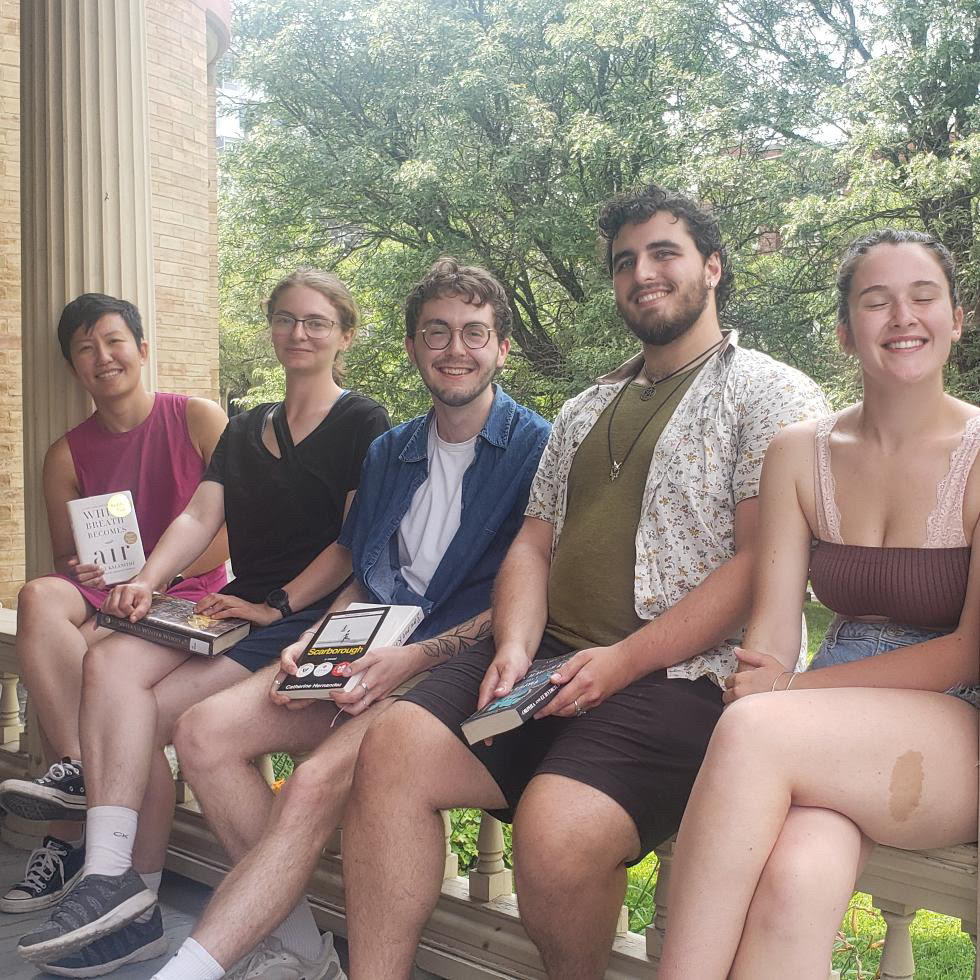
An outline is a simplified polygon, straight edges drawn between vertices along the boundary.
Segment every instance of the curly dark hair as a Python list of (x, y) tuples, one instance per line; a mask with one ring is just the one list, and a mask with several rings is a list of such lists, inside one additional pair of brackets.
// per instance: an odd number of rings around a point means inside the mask
[(854, 275), (863, 258), (873, 247), (883, 244), (897, 245), (906, 244), (917, 244), (929, 250), (941, 268), (948, 284), (953, 309), (960, 305), (959, 291), (956, 280), (956, 268), (955, 259), (945, 245), (932, 235), (925, 232), (885, 227), (869, 233), (852, 241), (845, 250), (837, 275), (836, 284), (838, 296), (837, 313), (838, 322), (850, 333), (851, 329), (849, 305), (850, 293)]
[(458, 296), (468, 303), (478, 307), (489, 303), (494, 311), (494, 325), (499, 341), (509, 337), (512, 327), (512, 314), (506, 293), (501, 283), (485, 269), (475, 266), (461, 266), (456, 258), (443, 256), (437, 260), (422, 279), (409, 294), (404, 305), (406, 329), (406, 336), (414, 338), (421, 309), (425, 302), (436, 297)]
[(612, 243), (625, 224), (641, 224), (663, 210), (683, 221), (699, 252), (706, 261), (715, 252), (719, 256), (721, 275), (714, 289), (716, 308), (721, 313), (733, 292), (734, 275), (729, 263), (718, 222), (708, 209), (694, 200), (677, 192), (667, 190), (654, 183), (642, 188), (617, 195), (602, 205), (598, 221), (600, 240), (604, 248), (607, 271), (612, 276)]

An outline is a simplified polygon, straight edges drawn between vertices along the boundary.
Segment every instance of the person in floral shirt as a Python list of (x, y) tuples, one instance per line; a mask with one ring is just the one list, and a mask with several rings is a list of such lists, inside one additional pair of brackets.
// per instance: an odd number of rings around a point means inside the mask
[[(444, 849), (438, 809), (477, 806), (514, 823), (516, 887), (523, 919), (551, 978), (603, 976), (625, 890), (626, 869), (675, 832), (722, 705), (722, 684), (737, 664), (733, 653), (749, 611), (760, 471), (768, 444), (781, 427), (827, 413), (826, 400), (811, 379), (757, 351), (746, 350), (718, 322), (733, 285), (716, 218), (689, 199), (653, 186), (606, 203), (599, 221), (619, 313), (644, 348), (635, 357), (563, 406), (541, 459), (522, 526), (496, 579), (492, 638), (468, 648), (415, 688), (374, 725), (364, 741), (344, 832), (352, 977), (408, 976), (419, 938), (440, 893)], [(536, 658), (556, 656), (578, 651), (554, 676), (562, 689), (533, 721), (486, 744), (466, 747), (459, 724), (478, 708), (510, 691)]]

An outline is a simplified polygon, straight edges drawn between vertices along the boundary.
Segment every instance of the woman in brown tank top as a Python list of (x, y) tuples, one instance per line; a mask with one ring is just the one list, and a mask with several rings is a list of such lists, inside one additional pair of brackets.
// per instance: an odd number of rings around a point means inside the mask
[[(659, 980), (783, 977), (826, 978), (833, 941), (860, 870), (875, 841), (903, 848), (930, 848), (977, 839), (978, 651), (980, 644), (980, 467), (974, 464), (980, 442), (980, 411), (943, 391), (943, 367), (963, 327), (951, 256), (931, 235), (883, 230), (852, 243), (838, 274), (838, 336), (844, 349), (857, 357), (863, 373), (864, 400), (829, 419), (792, 426), (772, 440), (763, 471), (753, 610), (740, 655), (743, 670), (726, 681), (729, 705), (717, 727), (678, 835), (671, 890), (671, 913)], [(838, 617), (809, 672), (793, 672), (801, 637), (799, 608), (808, 577)]]

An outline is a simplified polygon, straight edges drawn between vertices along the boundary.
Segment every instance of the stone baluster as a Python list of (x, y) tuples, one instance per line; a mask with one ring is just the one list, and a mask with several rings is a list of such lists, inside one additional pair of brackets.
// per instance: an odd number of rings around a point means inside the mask
[(272, 787), (276, 780), (272, 758), (271, 754), (265, 753), (256, 760), (256, 765), (261, 775), (268, 786)]
[(886, 925), (886, 931), (879, 970), (880, 980), (913, 980), (915, 973), (915, 968), (909, 928), (917, 909), (913, 907), (872, 897), (872, 904), (880, 910)]
[(24, 726), (20, 736), (20, 753), (26, 757), (29, 771), (32, 775), (39, 775), (46, 769), (42, 745), (40, 737), (40, 727), (36, 712), (29, 697), (26, 706)]
[(655, 895), (655, 914), (652, 922), (645, 931), (647, 955), (655, 959), (659, 959), (666, 929), (669, 897), (669, 884), (674, 838), (654, 849), (659, 861), (657, 885)]
[(512, 872), (506, 868), (503, 858), (504, 854), (504, 840), (500, 821), (486, 813), (482, 813), (478, 842), (478, 860), (476, 866), (468, 875), (470, 897), (475, 900), (486, 902), (513, 892), (513, 879)]
[(18, 675), (10, 673), (1, 673), (0, 678), (0, 743), (5, 744), (19, 741), (22, 730), (22, 726), (20, 722), (20, 710), (17, 692)]
[(450, 814), (448, 810), (441, 810), (444, 828), (445, 851), (444, 880), (457, 877), (459, 873), (458, 861), (458, 857), (451, 849), (451, 829)]
[[(976, 952), (977, 948), (977, 923), (965, 920), (961, 920), (961, 930), (969, 936)], [(973, 975), (973, 980), (980, 978), (980, 957), (975, 956), (975, 963)]]

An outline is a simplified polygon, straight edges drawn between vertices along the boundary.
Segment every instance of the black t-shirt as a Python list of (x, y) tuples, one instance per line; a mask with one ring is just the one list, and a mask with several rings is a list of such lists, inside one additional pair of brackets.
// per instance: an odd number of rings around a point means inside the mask
[(217, 444), (203, 479), (223, 484), (229, 551), (236, 578), (221, 591), (260, 603), (269, 592), (286, 584), (340, 535), (347, 493), (358, 487), (362, 461), (370, 443), (391, 426), (386, 409), (366, 396), (348, 391), (337, 401), (322, 422), (295, 447), (295, 464), (273, 455), (262, 441), (262, 431), (273, 404), (263, 404), (231, 419)]

